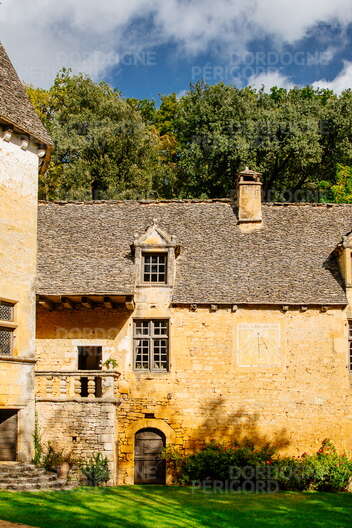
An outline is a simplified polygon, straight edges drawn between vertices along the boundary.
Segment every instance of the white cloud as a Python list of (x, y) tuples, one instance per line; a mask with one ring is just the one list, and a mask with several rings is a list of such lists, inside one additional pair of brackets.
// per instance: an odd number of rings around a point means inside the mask
[(170, 42), (176, 42), (185, 53), (194, 55), (206, 50), (219, 50), (220, 55), (234, 51), (240, 55), (245, 52), (247, 44), (253, 36), (269, 35), (279, 42), (292, 42), (303, 37), (312, 26), (322, 21), (335, 21), (345, 26), (352, 21), (352, 0), (294, 0), (196, 0), (2, 0), (0, 7), (0, 35), (23, 79), (39, 85), (47, 85), (61, 66), (65, 65), (98, 77), (110, 66), (117, 64), (125, 54), (150, 48), (154, 45)]
[(283, 75), (277, 71), (262, 73), (258, 75), (254, 75), (248, 79), (248, 85), (252, 86), (253, 88), (260, 89), (264, 86), (265, 91), (269, 92), (272, 87), (275, 86), (280, 88), (284, 88), (289, 89), (294, 87), (294, 86), (287, 77)]
[(276, 0), (258, 0), (253, 16), (254, 21), (259, 25), (268, 29), (268, 31), (288, 42), (292, 42), (303, 37), (309, 28), (320, 22), (336, 21), (344, 26), (350, 22), (352, 18), (352, 4), (350, 0)]
[(344, 61), (344, 66), (341, 72), (337, 76), (336, 78), (331, 81), (324, 80), (320, 80), (313, 83), (314, 88), (326, 88), (335, 91), (336, 93), (340, 93), (344, 90), (352, 87), (352, 62), (348, 61)]
[[(275, 86), (289, 89), (295, 86), (289, 79), (289, 78), (277, 71), (273, 71), (271, 72), (263, 73), (256, 75), (252, 75), (248, 80), (247, 84), (255, 88), (259, 89), (264, 86), (265, 91), (270, 91), (271, 87)], [(323, 80), (317, 81), (311, 84), (315, 88), (327, 88), (339, 94), (344, 90), (348, 89), (352, 89), (352, 62), (348, 61), (344, 61), (344, 66), (341, 72), (331, 81)]]

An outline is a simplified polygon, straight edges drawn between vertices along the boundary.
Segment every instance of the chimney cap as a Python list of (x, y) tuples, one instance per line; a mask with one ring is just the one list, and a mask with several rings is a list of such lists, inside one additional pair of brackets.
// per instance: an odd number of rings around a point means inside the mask
[(260, 182), (261, 180), (261, 173), (256, 171), (251, 170), (246, 166), (245, 170), (241, 171), (238, 176), (239, 176), (239, 181), (247, 181)]

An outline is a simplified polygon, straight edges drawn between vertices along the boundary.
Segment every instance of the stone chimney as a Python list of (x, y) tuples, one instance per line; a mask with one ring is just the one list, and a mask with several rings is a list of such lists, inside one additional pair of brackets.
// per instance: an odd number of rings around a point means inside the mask
[(250, 170), (247, 166), (246, 169), (239, 173), (237, 183), (237, 197), (238, 219), (241, 230), (247, 232), (262, 227), (262, 215), (261, 190), (262, 184), (260, 180), (261, 178), (261, 174), (257, 172)]

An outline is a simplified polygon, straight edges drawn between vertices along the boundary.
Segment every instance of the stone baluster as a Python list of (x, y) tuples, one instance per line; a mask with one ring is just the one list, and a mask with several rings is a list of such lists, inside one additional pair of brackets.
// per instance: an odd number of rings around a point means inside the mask
[(72, 398), (75, 397), (75, 377), (73, 376), (68, 376), (67, 379), (67, 396), (68, 398)]
[(53, 395), (53, 376), (49, 376), (45, 378), (46, 382), (46, 396), (48, 397), (52, 397)]
[(91, 376), (89, 376), (88, 379), (88, 398), (95, 398), (95, 377)]
[(59, 376), (53, 376), (53, 385), (52, 383), (53, 388), (52, 395), (57, 398), (60, 397), (61, 393), (61, 377)]
[(74, 380), (74, 393), (76, 397), (81, 397), (81, 381), (80, 377), (75, 377)]
[(60, 388), (59, 386), (60, 394), (60, 398), (65, 398), (67, 395), (67, 378), (66, 376), (62, 376), (60, 379)]

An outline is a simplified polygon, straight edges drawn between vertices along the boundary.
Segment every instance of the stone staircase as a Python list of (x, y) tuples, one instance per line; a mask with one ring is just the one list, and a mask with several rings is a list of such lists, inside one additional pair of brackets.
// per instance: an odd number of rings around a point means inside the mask
[(67, 484), (66, 480), (59, 479), (56, 474), (31, 464), (17, 463), (13, 463), (9, 464), (0, 464), (0, 490), (10, 490), (25, 491), (46, 490), (69, 489), (72, 487)]

